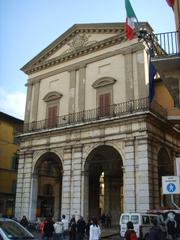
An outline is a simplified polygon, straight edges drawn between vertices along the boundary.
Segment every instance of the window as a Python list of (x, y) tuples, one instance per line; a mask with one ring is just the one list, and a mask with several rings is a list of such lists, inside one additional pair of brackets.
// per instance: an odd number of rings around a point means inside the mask
[(102, 116), (106, 116), (110, 114), (110, 93), (106, 93), (106, 94), (99, 95), (99, 105), (98, 103), (99, 115)]
[(18, 165), (19, 157), (16, 153), (12, 156), (12, 169), (17, 170), (18, 169)]
[(48, 108), (48, 127), (55, 127), (57, 124), (57, 106), (52, 106)]
[(14, 179), (12, 182), (12, 193), (14, 193), (15, 195), (16, 191), (16, 181)]
[(47, 118), (46, 124), (49, 128), (56, 127), (58, 123), (58, 117), (59, 111), (60, 99), (62, 96), (63, 95), (57, 92), (51, 92), (47, 94), (43, 99), (46, 103), (46, 120)]
[(96, 95), (98, 112), (98, 116), (101, 117), (108, 116), (112, 113), (111, 109), (111, 105), (113, 102), (113, 85), (115, 84), (116, 80), (111, 77), (104, 77), (95, 81), (92, 85), (92, 87), (96, 89)]

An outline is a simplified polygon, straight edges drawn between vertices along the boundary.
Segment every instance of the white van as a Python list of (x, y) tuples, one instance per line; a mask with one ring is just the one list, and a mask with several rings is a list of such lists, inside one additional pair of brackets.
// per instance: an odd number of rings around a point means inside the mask
[(158, 215), (145, 213), (122, 213), (120, 217), (120, 223), (119, 221), (120, 229), (120, 234), (121, 238), (124, 238), (125, 233), (127, 229), (127, 222), (130, 221), (133, 223), (135, 232), (136, 232), (138, 238), (142, 240), (148, 240), (149, 231), (152, 226), (153, 226), (152, 221), (155, 217), (158, 221)]

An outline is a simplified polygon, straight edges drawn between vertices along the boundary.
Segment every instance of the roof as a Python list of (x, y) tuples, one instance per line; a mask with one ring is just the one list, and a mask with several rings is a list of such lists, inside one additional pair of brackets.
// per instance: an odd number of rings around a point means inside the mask
[(18, 124), (23, 124), (24, 121), (22, 120), (9, 115), (3, 112), (0, 112), (0, 119), (4, 119), (9, 121), (14, 122)]

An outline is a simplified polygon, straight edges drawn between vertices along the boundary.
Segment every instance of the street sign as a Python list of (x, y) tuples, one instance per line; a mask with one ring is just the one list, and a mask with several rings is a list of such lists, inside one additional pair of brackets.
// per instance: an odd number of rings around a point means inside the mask
[(163, 194), (180, 194), (180, 177), (178, 176), (166, 176), (162, 177), (162, 184), (163, 190)]

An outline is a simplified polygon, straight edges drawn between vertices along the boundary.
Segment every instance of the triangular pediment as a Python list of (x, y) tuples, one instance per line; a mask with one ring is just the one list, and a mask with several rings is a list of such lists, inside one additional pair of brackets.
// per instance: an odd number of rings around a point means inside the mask
[(109, 46), (115, 44), (117, 44), (122, 41), (127, 41), (124, 33), (124, 29), (125, 23), (101, 23), (93, 24), (75, 24), (47, 47), (35, 57), (24, 66), (21, 70), (28, 74), (32, 73), (56, 64), (72, 59), (81, 55), (87, 54), (93, 51), (97, 51), (101, 48), (101, 49)]

